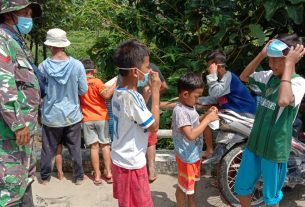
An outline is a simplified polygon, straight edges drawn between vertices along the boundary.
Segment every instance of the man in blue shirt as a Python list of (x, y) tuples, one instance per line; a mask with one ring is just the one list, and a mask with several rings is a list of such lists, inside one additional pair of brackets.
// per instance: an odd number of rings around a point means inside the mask
[(48, 46), (52, 54), (52, 57), (45, 60), (40, 64), (39, 68), (47, 80), (46, 90), (46, 94), (43, 101), (42, 112), (42, 122), (43, 126), (42, 131), (41, 171), (42, 184), (47, 184), (50, 178), (52, 167), (52, 160), (59, 144), (65, 144), (69, 150), (73, 161), (75, 184), (81, 184), (84, 178), (85, 178), (82, 163), (82, 159), (80, 150), (81, 142), (81, 127), (82, 113), (80, 107), (79, 96), (84, 95), (88, 89), (85, 70), (83, 64), (78, 60), (66, 55), (64, 48), (70, 45), (70, 43), (66, 36), (66, 32), (60, 29), (57, 28), (51, 29), (47, 32), (47, 38), (44, 44)]

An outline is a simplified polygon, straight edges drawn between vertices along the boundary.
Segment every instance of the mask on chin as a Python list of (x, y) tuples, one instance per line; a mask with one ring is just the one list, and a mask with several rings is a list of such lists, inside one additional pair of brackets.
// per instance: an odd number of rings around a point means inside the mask
[(27, 34), (31, 31), (33, 26), (33, 22), (32, 18), (25, 17), (19, 16), (18, 17), (18, 21), (17, 25), (14, 26), (14, 28), (18, 33), (18, 29), (19, 30), (21, 34)]

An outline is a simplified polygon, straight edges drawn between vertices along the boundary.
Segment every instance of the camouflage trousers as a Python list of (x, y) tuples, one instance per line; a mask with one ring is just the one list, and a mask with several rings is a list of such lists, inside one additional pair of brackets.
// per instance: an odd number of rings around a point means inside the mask
[(33, 136), (30, 142), (27, 146), (19, 146), (16, 144), (16, 140), (11, 139), (7, 140), (0, 140), (0, 207), (20, 207), (22, 206), (27, 207), (34, 206), (32, 199), (31, 184), (34, 180), (34, 177), (36, 169), (35, 167), (36, 161), (33, 157), (32, 150), (33, 152)]

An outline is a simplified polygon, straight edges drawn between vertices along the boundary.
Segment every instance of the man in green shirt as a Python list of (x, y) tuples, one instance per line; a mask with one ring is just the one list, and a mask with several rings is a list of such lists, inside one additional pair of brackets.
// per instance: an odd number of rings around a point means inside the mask
[[(267, 206), (278, 206), (283, 194), (281, 190), (285, 180), (287, 169), (287, 164), (291, 147), (292, 129), (293, 122), (297, 114), (300, 103), (305, 92), (305, 80), (295, 72), (295, 64), (302, 58), (305, 53), (304, 46), (300, 44), (299, 39), (297, 35), (283, 35), (277, 37), (277, 39), (271, 40), (264, 48), (250, 63), (244, 70), (240, 76), (241, 80), (258, 86), (262, 92), (262, 96), (257, 111), (255, 120), (241, 163), (240, 169), (237, 176), (235, 186), (235, 191), (238, 195), (242, 207), (250, 207), (251, 203), (251, 197), (255, 184), (261, 176), (264, 183), (263, 189), (264, 201)], [(272, 70), (267, 71), (255, 72), (256, 67), (268, 56), (270, 69)]]

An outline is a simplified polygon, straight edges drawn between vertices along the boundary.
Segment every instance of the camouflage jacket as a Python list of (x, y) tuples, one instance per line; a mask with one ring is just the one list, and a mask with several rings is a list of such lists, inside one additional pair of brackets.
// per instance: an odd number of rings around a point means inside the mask
[(26, 126), (30, 128), (31, 135), (37, 123), (38, 112), (40, 101), (40, 91), (38, 81), (35, 75), (29, 59), (30, 50), (25, 50), (25, 45), (22, 49), (16, 40), (4, 30), (5, 25), (0, 25), (0, 139), (15, 139), (14, 132)]

